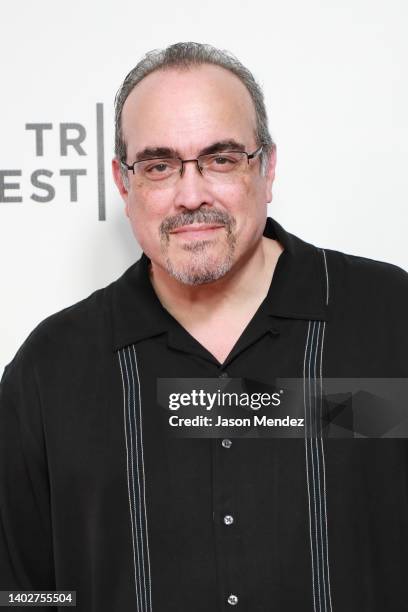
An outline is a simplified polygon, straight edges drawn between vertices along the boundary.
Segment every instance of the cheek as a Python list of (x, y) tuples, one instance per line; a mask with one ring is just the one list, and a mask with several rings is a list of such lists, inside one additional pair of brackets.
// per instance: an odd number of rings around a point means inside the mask
[(239, 209), (248, 204), (248, 197), (251, 193), (251, 186), (249, 181), (243, 179), (238, 183), (225, 184), (218, 187), (214, 192), (216, 202), (217, 200), (228, 208), (232, 212)]
[(236, 220), (241, 229), (254, 214), (256, 206), (256, 194), (253, 183), (248, 177), (243, 177), (239, 183), (227, 184), (221, 186), (217, 191), (217, 200), (227, 211), (231, 216), (236, 217)]
[(162, 219), (164, 215), (168, 214), (169, 209), (171, 205), (171, 194), (166, 190), (160, 190), (154, 191), (147, 189), (145, 185), (136, 186), (135, 192), (131, 193), (130, 204), (130, 214), (131, 218), (147, 224), (156, 223), (158, 219)]
[(237, 223), (236, 232), (238, 240), (247, 241), (259, 231), (259, 227), (263, 224), (265, 215), (266, 200), (263, 193), (261, 183), (256, 180), (251, 180), (251, 176), (246, 176), (237, 184), (224, 186), (222, 196), (219, 200), (224, 203), (229, 213), (236, 218)]

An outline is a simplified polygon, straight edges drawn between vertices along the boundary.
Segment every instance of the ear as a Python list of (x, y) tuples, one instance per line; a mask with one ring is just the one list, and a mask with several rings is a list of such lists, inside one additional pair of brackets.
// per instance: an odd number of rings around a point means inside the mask
[(129, 197), (127, 188), (124, 183), (122, 173), (121, 166), (119, 160), (115, 157), (112, 161), (112, 172), (114, 180), (120, 195), (125, 203), (126, 207), (125, 208), (125, 213), (129, 218)]
[(266, 202), (268, 203), (272, 201), (272, 187), (275, 176), (275, 171), (277, 158), (276, 151), (276, 145), (274, 144), (268, 160), (265, 173), (266, 185)]

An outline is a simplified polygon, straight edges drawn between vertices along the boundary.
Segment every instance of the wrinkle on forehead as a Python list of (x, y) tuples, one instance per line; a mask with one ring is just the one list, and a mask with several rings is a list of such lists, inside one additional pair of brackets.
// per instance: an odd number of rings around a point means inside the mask
[(187, 70), (170, 69), (157, 71), (149, 75), (139, 83), (129, 95), (123, 108), (122, 123), (125, 140), (128, 144), (130, 153), (148, 146), (166, 146), (174, 148), (185, 147), (200, 149), (216, 141), (233, 138), (242, 142), (254, 139), (256, 120), (254, 104), (248, 91), (239, 78), (226, 69), (217, 66), (203, 65)]

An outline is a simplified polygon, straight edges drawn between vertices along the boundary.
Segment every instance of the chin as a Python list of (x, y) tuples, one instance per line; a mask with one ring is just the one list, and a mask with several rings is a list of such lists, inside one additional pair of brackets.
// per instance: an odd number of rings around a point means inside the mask
[(166, 269), (169, 274), (181, 283), (192, 286), (206, 284), (214, 282), (227, 274), (231, 268), (233, 264), (232, 258), (227, 257), (215, 262), (213, 257), (210, 261), (194, 261), (193, 257), (187, 262), (173, 262), (169, 257), (166, 261)]

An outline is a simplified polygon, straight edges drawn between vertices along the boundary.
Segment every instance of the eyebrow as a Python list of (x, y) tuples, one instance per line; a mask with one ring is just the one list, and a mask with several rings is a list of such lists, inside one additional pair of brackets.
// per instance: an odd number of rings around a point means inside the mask
[[(159, 146), (161, 147), (147, 147), (136, 153), (136, 161), (160, 158), (177, 157), (181, 157), (178, 151), (172, 148)], [(231, 150), (240, 151), (245, 151), (245, 145), (236, 141), (233, 139), (224, 140), (215, 142), (199, 151), (198, 156)]]

